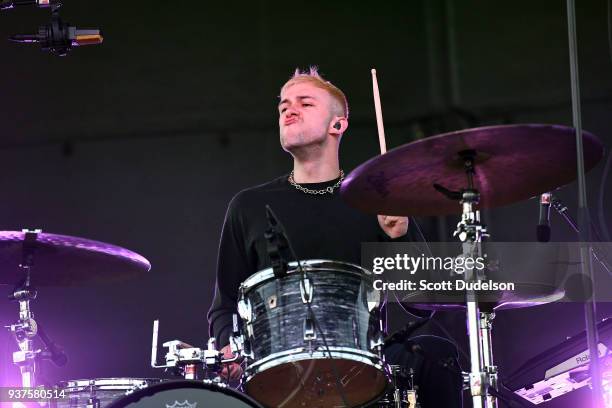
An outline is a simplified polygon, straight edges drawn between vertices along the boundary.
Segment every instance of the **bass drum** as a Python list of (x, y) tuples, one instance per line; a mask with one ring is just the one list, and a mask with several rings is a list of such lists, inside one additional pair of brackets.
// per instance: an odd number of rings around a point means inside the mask
[(249, 397), (234, 390), (223, 384), (218, 384), (207, 380), (201, 381), (169, 381), (139, 390), (110, 404), (108, 408), (148, 408), (153, 407), (168, 408), (264, 408)]

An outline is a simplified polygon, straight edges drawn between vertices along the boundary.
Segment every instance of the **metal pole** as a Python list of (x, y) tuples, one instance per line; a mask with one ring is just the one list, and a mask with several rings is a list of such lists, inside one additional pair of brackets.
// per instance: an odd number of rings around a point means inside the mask
[[(591, 283), (590, 288), (594, 287), (592, 268), (591, 248), (589, 244), (590, 238), (590, 227), (587, 203), (582, 137), (579, 78), (575, 8), (575, 0), (567, 0), (568, 35), (571, 82), (572, 107), (573, 123), (576, 133), (577, 170), (578, 180), (578, 221), (580, 233), (579, 238), (581, 244), (581, 261), (582, 273), (586, 281)], [(596, 306), (593, 292), (585, 293), (586, 297), (584, 306), (586, 330), (590, 359), (590, 366), (592, 386), (592, 408), (600, 408), (603, 403), (598, 351), (598, 336), (596, 326)]]
[(492, 323), (495, 316), (494, 312), (489, 312), (481, 313), (480, 320), (480, 334), (482, 345), (484, 367), (486, 371), (486, 375), (488, 382), (487, 393), (486, 398), (487, 408), (498, 408), (497, 397), (490, 393), (490, 389), (497, 390), (498, 385), (497, 368), (493, 363), (492, 336)]
[[(471, 367), (470, 376), (470, 391), (472, 398), (473, 408), (484, 408), (483, 404), (486, 394), (486, 380), (483, 376), (483, 366), (481, 344), (479, 325), (479, 311), (477, 302), (473, 300), (468, 300), (466, 313), (467, 313), (468, 334), (470, 350), (470, 363)], [(473, 290), (466, 295), (470, 298), (476, 296), (469, 296), (475, 294)]]
[(455, 4), (454, 0), (446, 0), (445, 4), (446, 16), (448, 51), (449, 77), (450, 92), (451, 106), (455, 107), (459, 105), (461, 99), (458, 68), (458, 62), (456, 41), (455, 10)]

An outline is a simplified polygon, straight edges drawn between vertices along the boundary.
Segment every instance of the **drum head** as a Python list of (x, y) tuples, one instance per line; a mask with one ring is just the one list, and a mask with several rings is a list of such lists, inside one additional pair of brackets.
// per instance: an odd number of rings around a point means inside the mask
[(366, 405), (379, 397), (386, 389), (388, 385), (388, 379), (383, 370), (369, 362), (352, 360), (350, 355), (340, 356), (330, 360), (326, 354), (323, 358), (313, 359), (308, 354), (300, 356), (288, 356), (287, 360), (302, 358), (298, 361), (277, 362), (278, 364), (255, 375), (246, 382), (245, 391), (256, 400), (268, 407), (297, 408), (355, 407)]
[(167, 408), (205, 408), (209, 407), (240, 408), (261, 408), (261, 406), (247, 396), (224, 386), (209, 382), (195, 381), (170, 381), (139, 390), (112, 403), (108, 408), (148, 408), (152, 407)]

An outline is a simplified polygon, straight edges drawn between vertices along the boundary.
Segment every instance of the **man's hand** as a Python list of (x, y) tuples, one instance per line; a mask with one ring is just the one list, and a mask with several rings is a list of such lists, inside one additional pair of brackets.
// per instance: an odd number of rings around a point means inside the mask
[(406, 234), (408, 229), (408, 217), (398, 216), (394, 216), (378, 215), (377, 217), (380, 226), (383, 230), (390, 238), (394, 239), (402, 236)]
[[(231, 380), (238, 380), (242, 376), (243, 372), (241, 365), (236, 362), (224, 364), (220, 374), (221, 378), (228, 378)], [(221, 349), (224, 359), (229, 359), (234, 357), (229, 344)]]

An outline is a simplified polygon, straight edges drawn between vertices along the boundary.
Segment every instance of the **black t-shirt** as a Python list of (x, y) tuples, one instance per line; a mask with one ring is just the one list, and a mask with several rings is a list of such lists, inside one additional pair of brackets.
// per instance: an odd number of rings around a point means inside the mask
[[(284, 227), (297, 256), (302, 260), (311, 259), (327, 259), (360, 264), (362, 242), (378, 242), (391, 241), (380, 227), (375, 215), (365, 214), (347, 205), (340, 196), (338, 188), (332, 194), (312, 195), (298, 190), (288, 182), (286, 175), (267, 183), (241, 191), (232, 199), (228, 207), (221, 236), (217, 264), (217, 279), (213, 303), (208, 313), (209, 334), (216, 337), (218, 346), (226, 345), (232, 329), (232, 314), (236, 312), (239, 285), (249, 276), (259, 271), (270, 267), (270, 260), (267, 250), (267, 244), (264, 234), (268, 227), (265, 205), (269, 205)], [(322, 183), (300, 184), (312, 190), (324, 189), (335, 184), (338, 179)]]

